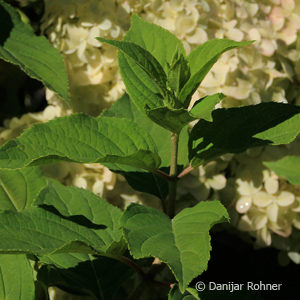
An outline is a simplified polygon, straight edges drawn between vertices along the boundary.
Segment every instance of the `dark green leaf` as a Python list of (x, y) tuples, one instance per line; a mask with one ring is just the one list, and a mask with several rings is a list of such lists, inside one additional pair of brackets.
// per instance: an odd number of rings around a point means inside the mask
[(46, 38), (41, 36), (39, 37), (35, 35), (32, 29), (29, 25), (22, 22), (18, 13), (13, 7), (3, 1), (0, 1), (0, 57), (6, 61), (19, 66), (20, 68), (30, 76), (44, 83), (49, 88), (54, 91), (70, 105), (70, 101), (68, 91), (68, 79), (63, 60), (58, 50), (54, 48)]
[(212, 112), (213, 122), (201, 120), (196, 124), (192, 130), (189, 143), (189, 156), (193, 166), (197, 166), (220, 155), (227, 153), (237, 153), (245, 151), (247, 148), (266, 145), (276, 145), (289, 143), (295, 139), (300, 130), (300, 107), (288, 104), (272, 103), (263, 103), (256, 105), (238, 108), (222, 109), (218, 109)]
[(139, 172), (123, 172), (122, 174), (132, 188), (138, 191), (154, 195), (161, 199), (165, 199), (167, 197), (168, 193), (168, 183), (166, 179), (164, 179), (160, 176), (153, 173)]
[(167, 92), (166, 83), (167, 78), (165, 73), (158, 61), (149, 52), (138, 45), (131, 42), (113, 40), (109, 40), (102, 38), (97, 38), (99, 41), (104, 42), (113, 46), (117, 48), (136, 62), (158, 86), (163, 96)]
[(168, 84), (171, 89), (175, 91), (176, 98), (177, 97), (178, 97), (180, 91), (186, 82), (187, 82), (190, 77), (190, 69), (188, 63), (183, 54), (178, 54), (180, 53), (176, 51), (171, 64), (169, 70), (167, 74), (168, 80)]
[(42, 267), (38, 274), (38, 279), (45, 283), (48, 286), (59, 286), (75, 293), (83, 293), (94, 297), (99, 300), (104, 300), (123, 299), (118, 297), (120, 288), (124, 283), (133, 273), (132, 269), (116, 260), (105, 257), (93, 257), (87, 254), (73, 254), (58, 254), (42, 257), (41, 256), (41, 261), (50, 265)]

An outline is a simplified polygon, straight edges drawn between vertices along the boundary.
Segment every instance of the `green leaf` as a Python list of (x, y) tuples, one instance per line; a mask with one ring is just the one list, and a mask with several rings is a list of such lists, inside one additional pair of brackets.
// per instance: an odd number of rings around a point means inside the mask
[(133, 101), (140, 111), (144, 112), (146, 106), (150, 108), (154, 108), (158, 106), (163, 106), (164, 104), (163, 97), (160, 92), (160, 91), (155, 82), (153, 82), (151, 78), (142, 68), (138, 66), (134, 60), (127, 56), (127, 58), (122, 52), (118, 52), (118, 56), (120, 72), (128, 93)]
[[(171, 143), (170, 132), (158, 125), (153, 122), (142, 113), (138, 110), (133, 101), (129, 98), (127, 94), (124, 94), (121, 98), (112, 105), (111, 108), (103, 112), (102, 116), (121, 118), (127, 119), (132, 121), (139, 125), (143, 129), (148, 132), (155, 144), (159, 155), (162, 161), (161, 167), (168, 167), (170, 163), (171, 147)], [(187, 143), (189, 134), (188, 133), (187, 127), (181, 131), (180, 136), (179, 143), (178, 160), (178, 164), (184, 166), (188, 163), (187, 154)]]
[(158, 156), (156, 147), (151, 137), (136, 124), (128, 120), (124, 120), (117, 118), (107, 117), (95, 118), (82, 114), (76, 114), (69, 116), (55, 119), (46, 123), (34, 125), (23, 133), (21, 136), (14, 140), (10, 140), (0, 148), (0, 168), (18, 168), (30, 165), (36, 165), (63, 160), (84, 163), (118, 163), (145, 169), (156, 169), (160, 164), (160, 160)]
[(133, 14), (131, 20), (131, 26), (129, 30), (125, 35), (124, 40), (135, 43), (145, 49), (153, 55), (163, 68), (166, 74), (168, 73), (169, 67), (172, 63), (174, 55), (176, 52), (180, 55), (183, 55), (185, 58), (185, 51), (182, 42), (174, 35), (165, 29), (157, 25), (148, 22), (141, 18), (135, 14)]
[(184, 85), (188, 80), (190, 77), (190, 69), (188, 63), (183, 54), (178, 54), (180, 53), (176, 51), (173, 58), (172, 62), (170, 66), (167, 74), (168, 80), (168, 84), (171, 89), (175, 91), (175, 94), (177, 98), (178, 96), (180, 91)]
[(286, 144), (292, 142), (300, 131), (300, 107), (288, 104), (272, 103), (261, 103), (261, 104), (237, 108), (221, 109), (214, 110), (212, 113), (213, 121), (209, 122), (201, 119), (194, 127), (191, 132), (189, 144), (189, 157), (193, 166), (195, 167), (218, 156), (228, 153), (237, 153), (245, 151), (247, 148), (266, 145), (273, 145)]
[(214, 39), (204, 43), (193, 50), (187, 57), (191, 72), (191, 77), (184, 86), (181, 91), (179, 96), (179, 100), (183, 105), (184, 107), (188, 107), (191, 98), (194, 93), (204, 78), (212, 67), (223, 53), (234, 48), (240, 47), (248, 45), (252, 43), (252, 41), (242, 42), (236, 42), (231, 40), (225, 39)]
[(225, 96), (221, 93), (217, 93), (217, 94), (210, 95), (203, 98), (197, 101), (194, 105), (190, 111), (190, 115), (196, 119), (203, 119), (207, 121), (212, 121), (212, 112), (214, 109), (216, 104), (220, 102)]
[(198, 293), (195, 289), (191, 288), (187, 288), (185, 292), (183, 293), (180, 292), (178, 285), (175, 284), (171, 289), (168, 296), (168, 300), (200, 300)]
[(106, 226), (112, 236), (114, 241), (119, 242), (122, 237), (122, 232), (120, 226), (120, 220), (122, 213), (120, 209), (110, 204), (102, 198), (87, 190), (74, 187), (67, 187), (54, 180), (50, 180), (48, 185), (40, 194), (34, 203), (35, 204), (43, 207), (47, 206), (54, 207), (63, 217), (73, 217), (73, 221), (77, 221), (75, 217), (84, 217), (83, 219), (77, 218), (77, 220), (82, 221), (83, 224), (88, 224), (87, 220), (92, 222), (91, 227), (94, 224)]
[(184, 109), (171, 109), (167, 107), (160, 107), (152, 109), (146, 110), (146, 112), (150, 119), (152, 120), (161, 126), (172, 132), (174, 132), (178, 134), (182, 129), (185, 126), (190, 122), (194, 120), (196, 120), (192, 117), (191, 117), (188, 111)]
[(291, 184), (298, 185), (300, 184), (300, 157), (294, 156), (287, 156), (275, 161), (267, 161), (263, 162), (263, 164), (276, 173), (278, 176), (286, 178)]
[(46, 187), (47, 183), (46, 179), (42, 175), (41, 170), (37, 167), (30, 167), (17, 170), (0, 170), (0, 211), (8, 210), (17, 211), (21, 211), (30, 207), (33, 202), (41, 191), (42, 189)]
[(171, 220), (163, 213), (155, 209), (135, 204), (130, 205), (125, 212), (122, 218), (123, 231), (133, 257), (137, 259), (147, 257), (156, 257), (168, 264), (179, 283), (180, 291), (184, 292), (191, 280), (206, 270), (208, 261), (210, 256), (210, 241), (209, 230), (215, 224), (229, 219), (226, 209), (217, 201), (202, 202), (192, 208), (187, 208), (183, 210)]
[(59, 286), (75, 293), (83, 293), (96, 298), (94, 299), (104, 300), (123, 299), (123, 297), (118, 297), (120, 290), (120, 288), (124, 283), (132, 275), (133, 270), (126, 265), (116, 260), (105, 257), (92, 257), (92, 255), (71, 253), (73, 254), (56, 254), (40, 258), (43, 263), (51, 264), (42, 267), (38, 274), (38, 279), (48, 286)]
[(50, 89), (54, 91), (70, 105), (70, 101), (68, 91), (68, 79), (63, 60), (58, 50), (54, 48), (46, 38), (41, 36), (36, 36), (30, 26), (22, 22), (18, 13), (13, 7), (3, 1), (0, 1), (0, 57), (6, 61), (19, 66), (22, 70), (30, 76), (40, 81)]
[(165, 199), (167, 197), (169, 189), (168, 188), (168, 181), (160, 176), (153, 173), (139, 172), (122, 172), (121, 174), (123, 175), (129, 184), (134, 190), (154, 195), (161, 199)]
[(138, 45), (131, 42), (112, 40), (101, 38), (96, 38), (100, 41), (111, 45), (117, 48), (121, 51), (126, 55), (134, 60), (148, 75), (157, 85), (163, 96), (167, 92), (166, 83), (167, 78), (165, 73), (162, 67), (156, 59), (152, 54)]
[[(128, 93), (140, 111), (144, 112), (145, 108), (151, 109), (167, 105), (178, 109), (178, 102), (171, 92), (167, 90), (162, 95), (161, 90), (157, 85), (153, 80), (153, 76), (149, 76), (149, 72), (147, 72), (137, 64), (135, 60), (128, 56), (120, 52), (119, 52), (118, 56), (121, 75), (127, 89)], [(133, 14), (131, 27), (125, 36), (123, 41), (133, 43), (144, 49), (152, 55), (162, 67), (165, 73), (163, 77), (169, 72), (169, 68), (172, 63), (175, 52), (185, 57), (185, 52), (181, 41), (168, 31), (156, 25), (147, 22), (136, 15)], [(165, 80), (165, 86), (167, 80)]]
[(33, 270), (26, 256), (24, 255), (0, 254), (0, 300), (12, 300), (16, 299), (23, 300), (35, 300), (35, 292), (34, 277)]
[(96, 230), (88, 228), (65, 219), (44, 209), (36, 207), (32, 207), (20, 212), (7, 211), (0, 213), (0, 253), (25, 253), (37, 255), (42, 255), (54, 253), (80, 252), (85, 253), (105, 253), (110, 249), (111, 245), (115, 243), (113, 231), (109, 228), (99, 229)]

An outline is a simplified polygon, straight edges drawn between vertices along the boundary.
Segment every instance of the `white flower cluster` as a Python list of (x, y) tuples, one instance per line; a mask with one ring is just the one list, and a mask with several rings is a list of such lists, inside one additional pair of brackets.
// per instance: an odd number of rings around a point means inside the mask
[[(125, 90), (119, 74), (116, 54), (116, 50), (111, 47), (96, 40), (96, 37), (103, 37), (113, 39), (120, 39), (128, 28), (130, 20), (128, 5), (108, 0), (99, 1), (91, 0), (68, 0), (62, 1), (45, 1), (45, 12), (43, 25), (42, 29), (48, 34), (50, 40), (63, 54), (67, 70), (69, 75), (70, 87), (73, 105), (74, 110), (96, 115), (104, 108), (108, 107), (111, 102), (117, 100)], [(61, 103), (53, 93), (48, 96), (49, 103)]]
[(182, 197), (185, 195), (191, 195), (195, 200), (199, 201), (203, 201), (208, 199), (212, 190), (216, 192), (225, 188), (226, 184), (226, 178), (222, 171), (227, 167), (228, 163), (221, 159), (217, 161), (212, 161), (205, 165), (197, 168), (185, 176), (179, 181), (178, 188), (178, 196)]
[[(222, 193), (221, 197), (225, 201), (230, 203), (231, 207), (231, 212), (236, 223), (237, 228), (243, 231), (246, 231), (256, 238), (256, 241), (259, 246), (270, 246), (272, 243), (272, 236), (276, 235), (286, 238), (290, 238), (293, 232), (293, 228), (300, 231), (300, 186), (296, 186), (289, 184), (286, 180), (279, 178), (276, 174), (265, 167), (262, 162), (268, 160), (273, 160), (282, 157), (288, 153), (294, 155), (299, 147), (299, 141), (292, 143), (289, 147), (275, 147), (257, 148), (249, 150), (243, 154), (237, 155), (230, 163), (231, 176), (228, 180), (228, 185)], [(290, 250), (287, 246), (285, 250)]]

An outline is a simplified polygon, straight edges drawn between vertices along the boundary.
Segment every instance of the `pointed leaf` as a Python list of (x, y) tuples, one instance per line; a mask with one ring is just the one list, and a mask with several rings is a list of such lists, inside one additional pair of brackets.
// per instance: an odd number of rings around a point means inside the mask
[(208, 122), (202, 119), (196, 124), (192, 130), (189, 143), (189, 156), (193, 166), (198, 166), (204, 162), (226, 153), (237, 153), (245, 151), (247, 148), (266, 145), (276, 145), (289, 143), (295, 139), (300, 130), (300, 107), (288, 104), (272, 103), (262, 103), (260, 104), (238, 108), (222, 109), (218, 109), (212, 112), (213, 122)]
[(207, 121), (212, 121), (212, 112), (214, 109), (216, 104), (220, 102), (225, 96), (221, 93), (217, 93), (217, 94), (210, 95), (203, 98), (197, 101), (189, 112), (191, 116), (192, 116), (196, 119), (203, 119)]
[(34, 277), (33, 270), (26, 256), (21, 254), (17, 255), (7, 254), (0, 254), (0, 300), (11, 300), (15, 299), (22, 300), (35, 300), (35, 292)]
[(45, 37), (35, 35), (32, 28), (29, 25), (22, 22), (18, 13), (13, 7), (3, 1), (0, 1), (0, 26), (1, 30), (0, 35), (0, 57), (6, 61), (19, 66), (22, 70), (30, 76), (44, 83), (44, 85), (54, 91), (70, 105), (70, 101), (68, 93), (68, 79), (64, 64), (62, 57), (57, 49), (55, 49)]
[(41, 170), (37, 167), (28, 167), (23, 169), (15, 170), (0, 170), (0, 211), (8, 210), (17, 211), (21, 211), (30, 207), (42, 189), (46, 187), (47, 183), (46, 179), (42, 175)]
[(185, 57), (185, 51), (182, 42), (174, 35), (165, 29), (159, 26), (146, 21), (140, 17), (133, 13), (131, 20), (131, 26), (129, 30), (125, 35), (124, 40), (137, 44), (151, 53), (157, 60), (163, 68), (166, 74), (168, 71), (168, 64), (171, 65), (175, 52)]
[(101, 38), (97, 38), (99, 41), (104, 42), (113, 46), (117, 48), (125, 54), (134, 60), (148, 75), (158, 86), (163, 94), (166, 92), (166, 82), (167, 78), (165, 73), (162, 67), (152, 54), (138, 45), (131, 42), (112, 40)]
[(104, 300), (123, 299), (123, 297), (118, 297), (118, 294), (123, 283), (132, 275), (133, 271), (130, 267), (116, 260), (105, 257), (93, 257), (87, 254), (79, 254), (73, 253), (71, 254), (56, 254), (45, 257), (41, 257), (41, 261), (50, 265), (42, 267), (38, 274), (38, 279), (48, 286), (59, 286), (75, 293), (83, 293), (96, 298), (94, 299)]
[[(149, 52), (158, 62), (162, 67), (165, 73), (168, 73), (169, 67), (171, 64), (175, 52), (185, 57), (185, 52), (181, 41), (172, 34), (159, 26), (146, 22), (146, 21), (134, 14), (132, 17), (132, 23), (130, 28), (124, 38), (124, 42), (131, 42), (141, 47)], [(144, 112), (145, 107), (151, 109), (164, 106), (164, 104), (167, 104), (177, 108), (178, 104), (177, 101), (170, 91), (166, 91), (162, 95), (161, 90), (148, 74), (131, 58), (119, 52), (118, 56), (121, 75), (127, 89), (128, 93), (140, 111)]]
[(93, 230), (60, 217), (41, 208), (36, 207), (32, 207), (21, 212), (8, 211), (0, 213), (0, 253), (28, 253), (36, 255), (41, 255), (55, 253), (79, 252), (86, 253), (93, 253), (98, 252), (105, 253), (115, 241), (113, 231), (109, 228)]
[(291, 184), (298, 185), (300, 184), (300, 157), (294, 156), (287, 156), (275, 161), (267, 161), (263, 162), (263, 164), (273, 171), (279, 176), (286, 178)]
[(175, 91), (176, 98), (177, 97), (178, 97), (180, 91), (184, 85), (188, 80), (190, 77), (190, 69), (187, 61), (183, 54), (179, 54), (178, 52), (175, 52), (173, 59), (168, 72), (167, 75), (168, 80), (168, 84), (171, 89)]
[(168, 264), (178, 281), (181, 292), (184, 292), (191, 280), (206, 270), (211, 248), (210, 243), (209, 229), (215, 224), (229, 219), (226, 209), (217, 201), (211, 201), (209, 202), (202, 202), (192, 208), (188, 208), (183, 210), (171, 220), (163, 213), (155, 209), (135, 204), (130, 205), (125, 212), (122, 218), (123, 230), (131, 252), (134, 258), (155, 257)]
[(252, 43), (252, 41), (242, 42), (236, 42), (231, 40), (225, 39), (214, 39), (204, 43), (196, 48), (189, 54), (187, 58), (190, 66), (191, 72), (191, 77), (184, 86), (181, 91), (179, 96), (179, 100), (183, 105), (184, 107), (188, 107), (191, 98), (194, 93), (204, 78), (212, 67), (223, 53), (234, 48), (240, 47), (248, 45)]
[(97, 162), (106, 163), (118, 163), (146, 169), (153, 169), (158, 167), (160, 162), (155, 145), (151, 137), (136, 124), (128, 120), (103, 117), (99, 118), (95, 118), (82, 114), (75, 114), (70, 116), (59, 118), (46, 123), (34, 125), (16, 139), (8, 142), (0, 148), (0, 168), (19, 168), (24, 166), (33, 165), (44, 164), (48, 162), (61, 160), (85, 163), (93, 163)]
[(155, 82), (153, 82), (150, 76), (140, 67), (136, 63), (133, 59), (127, 56), (119, 51), (118, 56), (120, 72), (128, 93), (135, 104), (142, 113), (146, 106), (150, 108), (154, 108), (158, 106), (163, 106), (164, 102), (160, 91)]

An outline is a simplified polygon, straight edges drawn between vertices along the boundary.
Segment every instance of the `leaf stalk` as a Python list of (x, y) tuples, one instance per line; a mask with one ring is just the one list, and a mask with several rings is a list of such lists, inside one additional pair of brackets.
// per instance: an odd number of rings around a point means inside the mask
[(167, 198), (167, 212), (169, 217), (172, 219), (175, 213), (176, 189), (177, 191), (177, 167), (178, 151), (178, 147), (179, 135), (176, 133), (171, 132), (171, 154), (170, 169), (169, 176), (175, 180), (170, 180), (169, 183), (169, 194)]

